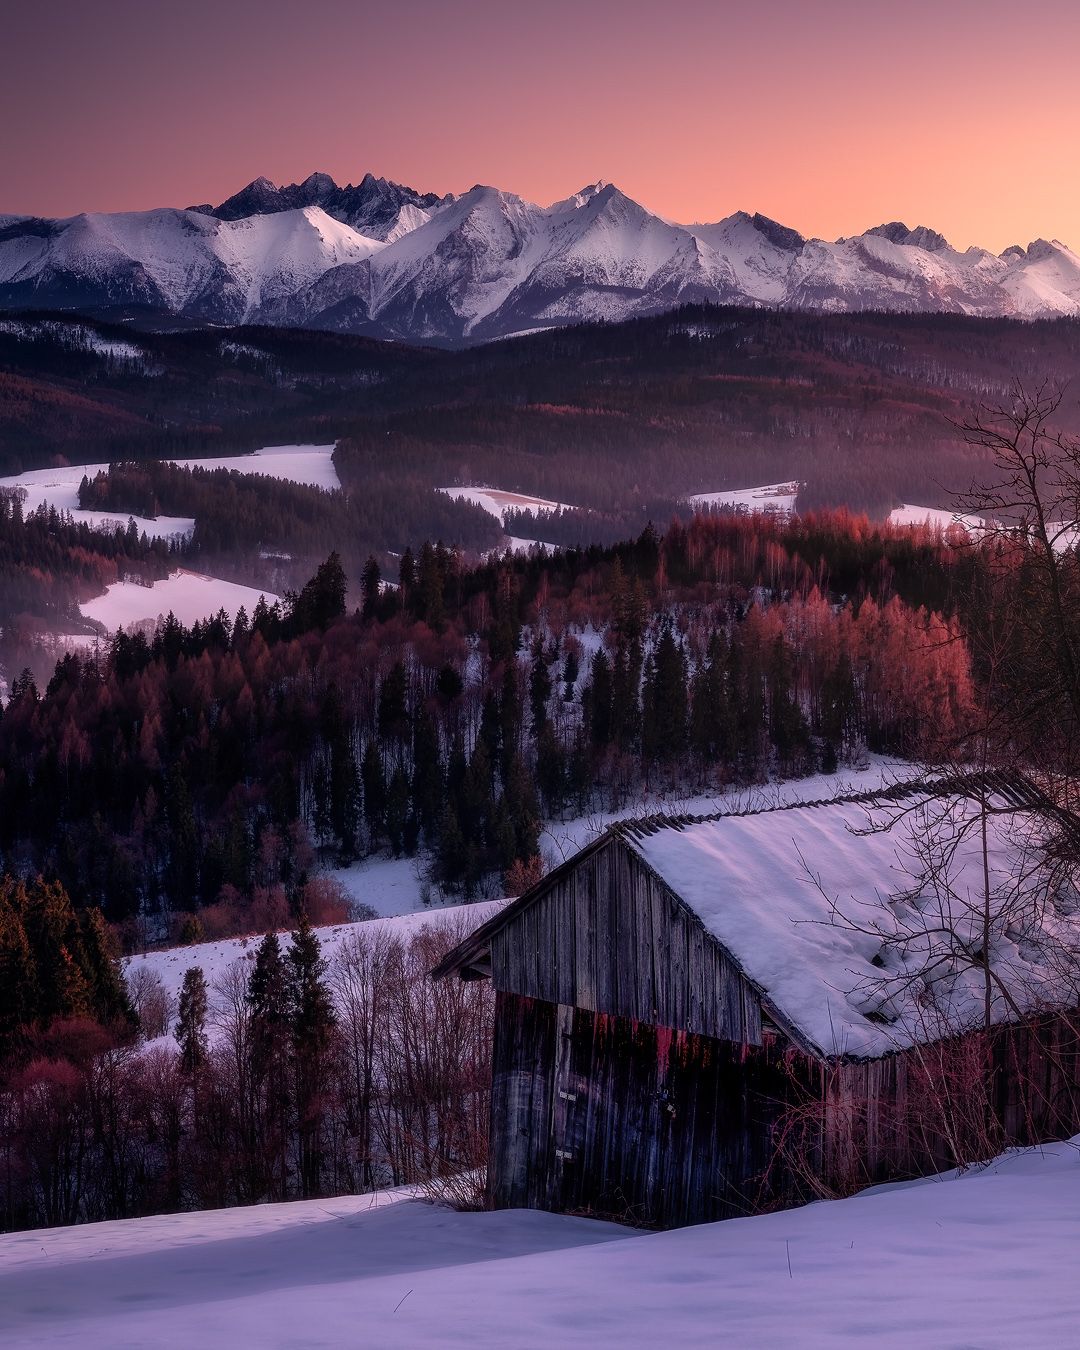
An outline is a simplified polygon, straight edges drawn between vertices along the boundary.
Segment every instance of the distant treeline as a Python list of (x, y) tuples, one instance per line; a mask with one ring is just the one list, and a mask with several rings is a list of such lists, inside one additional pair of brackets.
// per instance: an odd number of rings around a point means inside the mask
[[(436, 351), (331, 334), (251, 328), (146, 334), (127, 326), (90, 325), (107, 341), (136, 344), (141, 359), (120, 361), (44, 331), (39, 341), (0, 332), (0, 472), (34, 466), (55, 455), (111, 461), (211, 454), (286, 441), (344, 441), (337, 462), (346, 489), (362, 492), (379, 483), (487, 483), (605, 512), (642, 512), (654, 500), (788, 479), (804, 482), (803, 507), (844, 504), (880, 515), (903, 500), (944, 505), (946, 489), (964, 487), (985, 463), (952, 429), (977, 403), (1007, 399), (1012, 381), (1069, 380), (1080, 362), (1080, 325), (1074, 319), (1029, 323), (949, 315), (821, 314), (696, 306), (617, 325), (583, 325), (459, 351)], [(1080, 430), (1079, 410), (1073, 404), (1061, 411), (1064, 430)], [(66, 316), (55, 325), (87, 323)]]
[(370, 554), (402, 553), (407, 546), (428, 538), (449, 540), (462, 548), (478, 552), (493, 547), (502, 533), (496, 520), (479, 506), (434, 491), (417, 475), (406, 477), (376, 469), (367, 483), (346, 494), (226, 469), (184, 468), (164, 462), (119, 463), (80, 486), (81, 507), (154, 517), (160, 514), (193, 517), (197, 523), (185, 555), (208, 562), (259, 550), (288, 555), (302, 567), (338, 551), (350, 576), (358, 581), (363, 560)]

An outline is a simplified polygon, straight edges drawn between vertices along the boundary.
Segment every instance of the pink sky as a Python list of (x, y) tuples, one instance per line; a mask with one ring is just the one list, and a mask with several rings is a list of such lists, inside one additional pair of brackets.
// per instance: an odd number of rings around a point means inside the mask
[(175, 5), (119, 0), (41, 5), (15, 0), (6, 7), (0, 63), (0, 211), (54, 215), (222, 200), (256, 175), (292, 182), (317, 169), (354, 182), (367, 170), (438, 193), (488, 182), (545, 204), (603, 177), (664, 216), (683, 221), (716, 219), (738, 209), (759, 210), (807, 233), (832, 238), (895, 218), (940, 229), (960, 248), (974, 242), (997, 249), (1044, 234), (1080, 246), (1079, 101), (1080, 4), (1048, 0), (1027, 3), (840, 0), (668, 4), (585, 0), (522, 4), (509, 0), (384, 0), (378, 6), (353, 0), (191, 0)]

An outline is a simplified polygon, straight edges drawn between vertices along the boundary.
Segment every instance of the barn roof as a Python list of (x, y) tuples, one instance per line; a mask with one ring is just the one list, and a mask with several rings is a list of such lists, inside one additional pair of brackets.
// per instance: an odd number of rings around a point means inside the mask
[[(982, 963), (985, 884), (980, 810), (971, 779), (909, 783), (872, 794), (751, 811), (697, 816), (657, 816), (619, 823), (556, 871), (562, 874), (614, 836), (630, 847), (697, 918), (762, 994), (764, 1004), (809, 1047), (825, 1056), (873, 1057), (982, 1024), (988, 967)], [(1080, 900), (1067, 859), (1076, 849), (1060, 850), (1062, 830), (1080, 845), (1080, 825), (1052, 807), (1024, 778), (994, 778), (986, 818), (990, 891), (989, 964), (992, 1021), (1080, 1003)], [(490, 935), (545, 892), (551, 874), (449, 955), (436, 972), (463, 971), (487, 945)]]

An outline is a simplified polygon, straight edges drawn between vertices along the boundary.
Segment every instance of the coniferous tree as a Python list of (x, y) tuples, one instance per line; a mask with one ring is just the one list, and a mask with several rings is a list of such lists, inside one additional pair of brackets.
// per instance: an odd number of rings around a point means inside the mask
[(208, 1010), (208, 992), (205, 977), (201, 967), (193, 966), (185, 972), (177, 1007), (177, 1018), (174, 1035), (179, 1047), (179, 1060), (182, 1071), (193, 1078), (205, 1065), (208, 1052), (206, 1025)]
[(387, 801), (387, 783), (381, 755), (375, 740), (369, 740), (364, 752), (361, 769), (363, 788), (363, 809), (372, 844), (376, 847), (383, 835), (385, 828)]
[(298, 927), (292, 934), (287, 966), (299, 1155), (298, 1171), (302, 1196), (319, 1194), (323, 1163), (322, 1148), (323, 1117), (325, 1109), (323, 1098), (329, 1072), (328, 1053), (335, 1022), (332, 997), (325, 979), (325, 966), (319, 942), (306, 915), (302, 911)]
[(17, 884), (6, 878), (0, 884), (0, 1070), (30, 1028), (37, 1015), (38, 1003), (37, 972), (30, 944), (22, 920), (22, 904), (16, 901)]
[(378, 610), (381, 591), (381, 571), (374, 555), (369, 555), (364, 565), (361, 575), (362, 617), (366, 619), (372, 618)]
[(248, 986), (246, 1001), (250, 1012), (251, 1056), (251, 1076), (253, 1088), (253, 1123), (256, 1136), (255, 1147), (263, 1184), (280, 1198), (285, 1198), (288, 1188), (288, 1166), (286, 1145), (289, 1129), (290, 1094), (289, 1085), (289, 1059), (291, 1044), (290, 998), (287, 968), (276, 933), (270, 932), (262, 940), (257, 951)]
[(431, 714), (422, 707), (418, 712), (414, 724), (412, 757), (414, 766), (411, 788), (413, 813), (419, 828), (428, 842), (432, 842), (436, 836), (445, 793), (445, 782), (437, 728)]

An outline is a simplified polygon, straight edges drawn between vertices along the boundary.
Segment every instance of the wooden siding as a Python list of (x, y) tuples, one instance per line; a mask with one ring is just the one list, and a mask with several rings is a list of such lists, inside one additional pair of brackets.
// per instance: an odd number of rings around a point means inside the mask
[(551, 884), (550, 888), (491, 937), (492, 980), (497, 990), (749, 1045), (761, 1044), (761, 1010), (758, 994), (699, 921), (621, 840), (613, 838)]
[(841, 1181), (854, 1158), (865, 1183), (922, 1175), (951, 1168), (958, 1162), (949, 1134), (968, 1155), (978, 1156), (980, 1140), (989, 1139), (991, 1150), (1071, 1136), (1080, 1128), (1080, 1013), (1043, 1016), (935, 1042), (874, 1060), (806, 1066), (805, 1075), (823, 1104), (818, 1171), (828, 1181)]
[[(986, 1110), (973, 1087), (974, 1111), (965, 1102), (951, 1126), (963, 1138), (964, 1116), (1004, 1147), (1069, 1136), (1080, 1128), (1080, 1015), (1050, 1017), (870, 1061), (827, 1063), (808, 1057), (777, 1035), (766, 1035), (763, 1047), (748, 1046), (500, 991), (496, 996), (488, 1198), (495, 1207), (534, 1207), (558, 1211), (586, 1212), (661, 1228), (710, 1221), (806, 1201), (817, 1194), (947, 1169), (956, 1164), (938, 1114), (926, 1104), (925, 1066), (959, 1093), (970, 1065), (989, 1070), (990, 1094)], [(801, 1156), (818, 1180), (776, 1153), (776, 1126), (790, 1104), (797, 1109), (786, 1120), (786, 1137), (803, 1130)]]
[(767, 1168), (772, 1124), (786, 1079), (775, 1053), (610, 1015), (500, 992), (496, 1000), (489, 1197), (494, 1207), (532, 1207), (599, 1214), (653, 1226), (674, 1226), (752, 1213), (760, 1199), (759, 1181)]

